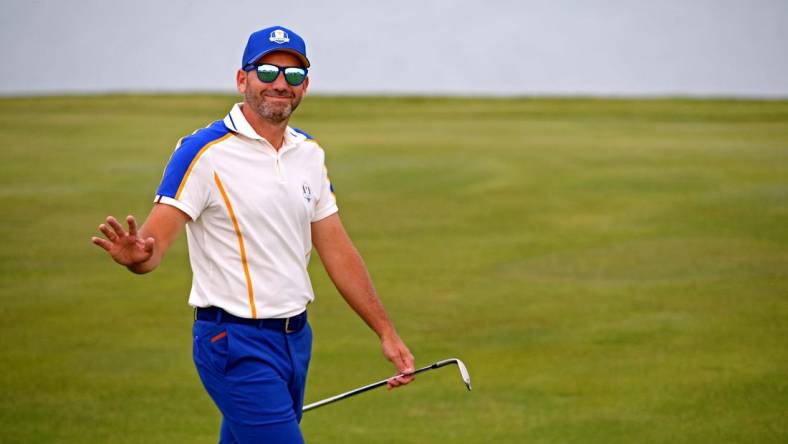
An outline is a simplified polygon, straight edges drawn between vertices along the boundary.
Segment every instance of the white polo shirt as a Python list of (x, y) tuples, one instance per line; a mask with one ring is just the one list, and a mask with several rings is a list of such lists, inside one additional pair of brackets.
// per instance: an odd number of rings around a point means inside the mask
[(309, 135), (297, 129), (287, 128), (283, 145), (278, 151), (251, 128), (237, 103), (225, 118), (182, 139), (171, 156), (154, 202), (171, 205), (185, 212), (191, 219), (186, 226), (193, 278), (189, 304), (196, 307), (217, 306), (234, 315), (247, 318), (279, 318), (293, 316), (303, 311), (315, 297), (307, 270), (312, 246), (310, 224), (339, 211), (325, 165), (325, 152)]

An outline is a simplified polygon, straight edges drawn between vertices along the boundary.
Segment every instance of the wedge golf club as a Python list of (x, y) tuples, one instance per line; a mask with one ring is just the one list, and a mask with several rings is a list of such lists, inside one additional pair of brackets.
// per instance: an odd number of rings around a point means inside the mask
[[(373, 389), (386, 385), (390, 377), (383, 380), (336, 395), (304, 406), (302, 411), (305, 412), (332, 403), (342, 400)], [(452, 364), (456, 364), (460, 372), (463, 381), (470, 392), (471, 386), (470, 376), (466, 367), (460, 359), (451, 358), (436, 362), (430, 365), (401, 375), (406, 376), (415, 375), (427, 371), (443, 367)]]

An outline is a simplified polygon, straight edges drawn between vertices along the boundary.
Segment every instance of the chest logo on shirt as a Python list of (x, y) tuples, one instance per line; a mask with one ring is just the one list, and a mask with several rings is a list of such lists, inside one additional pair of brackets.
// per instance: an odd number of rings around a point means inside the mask
[(313, 198), (312, 194), (311, 189), (308, 183), (304, 182), (302, 186), (303, 196), (307, 202), (311, 202), (312, 198)]

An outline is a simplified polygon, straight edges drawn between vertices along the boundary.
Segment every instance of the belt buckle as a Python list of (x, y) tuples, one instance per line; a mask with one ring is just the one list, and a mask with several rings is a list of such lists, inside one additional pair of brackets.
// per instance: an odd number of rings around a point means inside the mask
[(291, 330), (290, 327), (290, 322), (291, 318), (289, 317), (285, 319), (285, 326), (284, 330), (286, 334), (292, 333), (296, 331), (297, 330)]

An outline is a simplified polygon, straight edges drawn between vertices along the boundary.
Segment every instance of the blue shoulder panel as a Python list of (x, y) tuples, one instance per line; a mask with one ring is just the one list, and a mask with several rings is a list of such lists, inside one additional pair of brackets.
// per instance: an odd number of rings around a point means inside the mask
[(164, 172), (162, 180), (156, 194), (158, 195), (174, 198), (187, 171), (193, 160), (204, 146), (224, 136), (230, 132), (221, 120), (217, 120), (207, 127), (196, 131), (195, 133), (182, 139), (179, 146), (173, 153)]
[(303, 135), (308, 139), (314, 139), (311, 135), (304, 131), (298, 128), (293, 128), (291, 129), (298, 133)]

